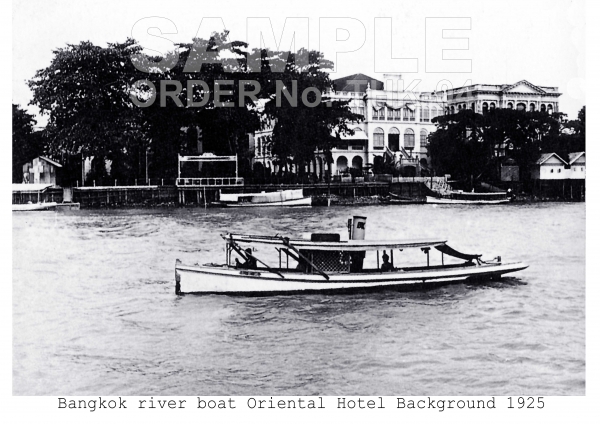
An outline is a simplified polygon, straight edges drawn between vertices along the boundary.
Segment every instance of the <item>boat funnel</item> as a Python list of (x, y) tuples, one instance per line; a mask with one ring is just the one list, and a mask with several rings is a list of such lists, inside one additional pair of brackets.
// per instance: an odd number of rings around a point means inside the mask
[(358, 216), (354, 216), (353, 219), (353, 223), (352, 240), (364, 240), (365, 238), (366, 224), (367, 217)]

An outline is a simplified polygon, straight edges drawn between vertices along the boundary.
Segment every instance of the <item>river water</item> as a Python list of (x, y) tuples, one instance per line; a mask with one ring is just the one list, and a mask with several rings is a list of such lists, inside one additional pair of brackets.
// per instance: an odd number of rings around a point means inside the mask
[[(13, 213), (13, 394), (18, 395), (326, 395), (475, 395), (479, 394), (578, 395), (585, 394), (585, 204), (546, 204), (473, 207), (425, 205), (237, 210), (216, 209), (86, 210), (67, 212)], [(185, 263), (224, 261), (223, 244), (218, 233), (233, 232), (298, 236), (305, 232), (344, 231), (349, 214), (368, 216), (367, 238), (397, 238), (446, 237), (455, 249), (529, 263), (528, 269), (501, 280), (480, 285), (459, 284), (423, 292), (338, 295), (300, 295), (251, 298), (220, 296), (174, 295), (174, 262), (177, 257)]]

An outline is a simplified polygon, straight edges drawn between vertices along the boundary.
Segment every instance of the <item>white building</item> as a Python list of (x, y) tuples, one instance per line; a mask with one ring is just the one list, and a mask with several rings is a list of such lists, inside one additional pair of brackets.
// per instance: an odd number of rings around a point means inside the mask
[(384, 74), (385, 83), (362, 74), (356, 74), (350, 76), (334, 80), (334, 92), (328, 93), (333, 99), (349, 100), (352, 112), (364, 115), (364, 120), (354, 126), (355, 136), (344, 137), (342, 142), (332, 150), (333, 162), (332, 168), (334, 175), (345, 171), (346, 167), (360, 168), (372, 166), (377, 156), (382, 157), (386, 154), (393, 156), (397, 166), (405, 173), (415, 175), (423, 167), (428, 167), (428, 135), (435, 130), (435, 125), (431, 123), (431, 119), (443, 113), (445, 104), (442, 94), (411, 92), (402, 91), (403, 86), (400, 74)]
[(446, 112), (452, 114), (460, 110), (469, 108), (477, 113), (484, 113), (491, 109), (498, 108), (548, 112), (559, 112), (559, 98), (561, 94), (556, 87), (537, 86), (525, 80), (522, 80), (514, 84), (493, 85), (489, 84), (478, 84), (446, 90), (447, 107)]
[[(479, 84), (436, 92), (402, 92), (403, 85), (399, 74), (384, 74), (384, 82), (360, 73), (333, 80), (334, 90), (323, 95), (338, 100), (350, 100), (349, 106), (354, 113), (361, 114), (364, 118), (361, 122), (351, 125), (355, 131), (354, 136), (342, 136), (341, 142), (332, 149), (333, 162), (331, 166), (332, 176), (347, 172), (348, 168), (367, 169), (373, 165), (377, 157), (390, 156), (404, 175), (419, 175), (421, 170), (429, 168), (428, 135), (437, 129), (431, 120), (443, 114), (452, 114), (468, 107), (478, 113), (485, 113), (490, 109), (501, 108), (549, 112), (559, 112), (559, 93), (557, 87), (536, 86), (525, 80), (512, 84), (491, 85)], [(277, 173), (278, 167), (274, 164), (269, 145), (272, 130), (268, 129), (255, 134), (255, 161)], [(542, 179), (565, 179), (565, 170), (569, 169), (569, 164), (555, 154), (556, 158), (546, 157), (537, 171)], [(307, 172), (314, 173), (319, 177), (323, 176), (327, 168), (324, 156), (317, 153), (314, 160), (307, 168)], [(559, 170), (557, 160), (565, 166)], [(585, 156), (583, 156), (583, 168), (585, 171)]]
[[(365, 169), (372, 167), (378, 156), (382, 158), (386, 154), (393, 158), (398, 168), (408, 175), (418, 175), (420, 170), (428, 166), (428, 135), (435, 130), (435, 125), (431, 123), (431, 119), (444, 113), (445, 102), (442, 94), (406, 92), (402, 91), (401, 75), (397, 74), (384, 74), (385, 83), (363, 74), (356, 74), (333, 80), (334, 90), (323, 95), (336, 100), (350, 100), (349, 106), (353, 112), (364, 116), (361, 122), (350, 125), (356, 133), (351, 136), (342, 136), (340, 141), (332, 150), (333, 162), (331, 166), (331, 175), (338, 175), (348, 171), (348, 168)], [(270, 130), (254, 133), (255, 163), (261, 163), (277, 172), (278, 168), (273, 162), (269, 146), (271, 134)], [(322, 178), (327, 169), (324, 155), (317, 153), (313, 163), (309, 164), (307, 171)]]
[(570, 170), (569, 168), (570, 179), (586, 179), (586, 167), (585, 152), (576, 152), (569, 154), (569, 162)]
[(579, 179), (585, 179), (586, 170), (585, 157), (585, 152), (569, 153), (569, 162), (563, 160), (560, 156), (555, 153), (543, 153), (536, 162), (534, 169), (532, 171), (532, 179), (539, 180), (556, 180)]
[(532, 179), (542, 180), (561, 179), (567, 179), (567, 169), (568, 163), (555, 153), (543, 153), (537, 161), (532, 172)]

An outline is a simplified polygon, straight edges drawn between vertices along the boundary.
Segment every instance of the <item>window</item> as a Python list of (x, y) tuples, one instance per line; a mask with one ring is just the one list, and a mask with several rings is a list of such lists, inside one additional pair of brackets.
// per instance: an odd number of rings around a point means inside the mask
[(428, 141), (427, 140), (428, 135), (427, 130), (423, 129), (421, 129), (420, 134), (420, 146), (423, 151), (426, 147), (427, 148)]
[(530, 103), (529, 107), (530, 111), (531, 112), (535, 111), (535, 105), (534, 103)]
[(379, 110), (375, 109), (373, 109), (373, 120), (384, 120), (384, 112), (385, 112), (384, 108), (380, 108)]
[(526, 109), (526, 105), (523, 103), (518, 103), (517, 106), (517, 110), (520, 111), (525, 111)]
[(553, 173), (554, 171), (554, 169), (551, 169), (550, 172)]
[(561, 173), (561, 169), (559, 168), (557, 172), (560, 173)]
[(410, 128), (405, 131), (404, 138), (404, 148), (407, 150), (414, 150), (415, 144), (415, 138), (414, 131)]
[(389, 108), (387, 108), (387, 120), (389, 121), (393, 120), (393, 109)]
[(496, 106), (494, 102), (491, 102), (490, 105), (490, 109), (495, 109)]
[(381, 150), (384, 148), (384, 133), (383, 129), (377, 127), (374, 131), (373, 136), (373, 145), (374, 149)]
[(584, 168), (582, 167), (579, 169), (582, 171), (584, 171)]
[(483, 114), (487, 113), (488, 111), (488, 103), (486, 102), (485, 101), (482, 105), (482, 110)]
[(513, 104), (514, 103), (510, 102), (507, 104), (507, 108), (509, 109), (513, 109)]
[(451, 114), (455, 114), (455, 107), (453, 106), (451, 106), (450, 110)]
[(426, 108), (422, 108), (421, 113), (421, 121), (424, 122), (429, 122), (430, 119), (429, 114), (429, 108), (425, 107)]
[(260, 137), (256, 139), (257, 143), (256, 142), (257, 151), (257, 155), (260, 156), (262, 155), (262, 138)]
[(393, 109), (393, 120), (398, 121), (402, 120), (401, 119), (401, 109)]
[(548, 113), (552, 114), (553, 112), (553, 107), (550, 103), (547, 108)]
[(338, 173), (342, 173), (346, 171), (348, 166), (348, 161), (346, 157), (342, 156), (339, 156), (336, 162), (336, 166)]
[(544, 104), (542, 104), (540, 108), (541, 113), (542, 112), (546, 112), (546, 105)]
[(392, 127), (389, 131), (388, 136), (388, 148), (392, 151), (399, 151), (400, 149), (400, 141), (399, 143), (400, 136), (400, 132), (396, 127)]

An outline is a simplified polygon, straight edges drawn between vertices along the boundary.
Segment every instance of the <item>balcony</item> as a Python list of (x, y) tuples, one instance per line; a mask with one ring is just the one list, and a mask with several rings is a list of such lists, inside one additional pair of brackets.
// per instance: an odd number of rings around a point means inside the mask
[(213, 178), (178, 178), (176, 181), (176, 185), (179, 187), (221, 187), (240, 186), (244, 186), (244, 178), (238, 177), (217, 177)]

